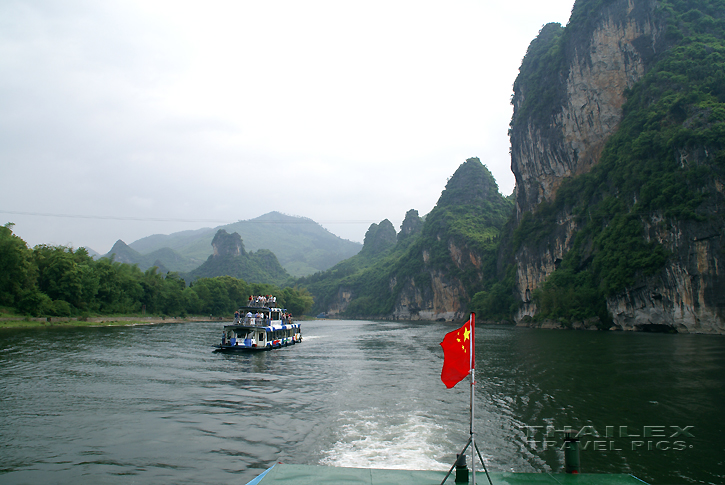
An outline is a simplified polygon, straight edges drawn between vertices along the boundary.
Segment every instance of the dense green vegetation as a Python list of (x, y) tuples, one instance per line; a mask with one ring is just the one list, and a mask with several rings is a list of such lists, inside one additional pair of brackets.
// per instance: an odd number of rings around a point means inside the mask
[[(659, 243), (647, 237), (645, 225), (670, 229), (672, 225), (718, 219), (716, 226), (722, 227), (722, 217), (715, 209), (720, 198), (715, 184), (725, 176), (725, 0), (671, 0), (660, 2), (660, 11), (667, 19), (666, 41), (671, 46), (654, 59), (646, 75), (628, 92), (619, 129), (608, 141), (598, 165), (589, 173), (563, 182), (553, 203), (542, 204), (535, 213), (524, 216), (513, 237), (513, 251), (524, 245), (535, 246), (544, 242), (554, 228), (559, 214), (568, 211), (577, 217), (578, 230), (571, 250), (545, 284), (534, 293), (541, 317), (567, 322), (599, 316), (603, 326), (609, 325), (605, 299), (632, 285), (637, 278), (654, 274), (662, 268), (670, 255)], [(559, 61), (568, 34), (557, 31), (557, 36), (550, 34), (540, 42), (546, 49), (533, 44), (527, 55), (543, 57), (525, 60), (518, 81), (520, 89), (550, 89), (536, 79)], [(602, 0), (580, 1), (576, 3), (568, 30), (581, 27), (586, 11), (610, 2)], [(547, 114), (531, 103), (522, 113), (534, 117)], [(512, 129), (524, 119), (518, 118), (512, 121)]]
[[(463, 163), (448, 182), (436, 206), (423, 220), (419, 218), (416, 211), (409, 211), (396, 242), (395, 231), (389, 221), (373, 224), (366, 235), (363, 250), (356, 256), (340, 263), (329, 270), (298, 280), (299, 284), (308, 288), (315, 297), (316, 310), (323, 311), (340, 299), (340, 290), (350, 294), (351, 300), (343, 314), (356, 317), (389, 315), (403, 292), (418, 291), (424, 301), (432, 301), (432, 274), (439, 274), (447, 281), (460, 281), (465, 291), (461, 302), (464, 308), (469, 306), (470, 296), (480, 294), (475, 300), (480, 308), (486, 308), (488, 293), (499, 294), (496, 278), (496, 263), (500, 232), (510, 215), (513, 205), (512, 201), (501, 196), (495, 181), (486, 167), (475, 157)], [(455, 250), (466, 251), (477, 256), (479, 262), (475, 264), (468, 260), (455, 261)], [(504, 306), (513, 303), (513, 297), (504, 300)], [(510, 307), (506, 306), (506, 317), (510, 314)], [(413, 306), (409, 309), (415, 313), (417, 307)]]
[(304, 290), (267, 284), (251, 284), (237, 278), (226, 276), (198, 279), (189, 287), (178, 273), (159, 274), (155, 267), (142, 272), (136, 265), (124, 264), (105, 258), (94, 261), (84, 248), (74, 249), (68, 247), (40, 245), (30, 250), (24, 241), (12, 233), (12, 223), (0, 227), (0, 306), (14, 313), (36, 316), (86, 317), (93, 315), (139, 315), (143, 312), (150, 315), (184, 316), (189, 314), (198, 315), (230, 315), (239, 307), (246, 304), (249, 295), (270, 294), (277, 296), (279, 303), (295, 315), (303, 314), (312, 307), (312, 297)]
[(281, 266), (276, 257), (271, 251), (261, 249), (256, 252), (246, 252), (243, 241), (238, 233), (229, 234), (221, 228), (216, 234), (212, 242), (215, 252), (203, 264), (189, 273), (182, 275), (186, 281), (194, 281), (200, 278), (220, 276), (230, 276), (242, 279), (251, 283), (269, 283), (281, 286), (286, 283), (290, 284), (292, 280), (290, 276)]
[[(621, 124), (604, 148), (601, 159), (591, 172), (563, 181), (554, 200), (540, 204), (534, 213), (526, 213), (513, 230), (512, 200), (502, 197), (490, 172), (476, 159), (469, 159), (453, 174), (434, 209), (423, 219), (410, 210), (398, 235), (388, 219), (370, 226), (362, 251), (328, 269), (295, 281), (303, 289), (279, 288), (291, 284), (282, 270), (275, 281), (266, 272), (280, 267), (273, 252), (263, 250), (238, 256), (223, 255), (209, 260), (192, 275), (199, 278), (188, 288), (177, 272), (160, 273), (109, 260), (93, 261), (84, 250), (40, 245), (31, 250), (5, 226), (0, 232), (0, 305), (27, 314), (60, 315), (139, 313), (145, 304), (146, 312), (169, 315), (230, 313), (252, 293), (274, 294), (296, 315), (311, 308), (314, 294), (314, 312), (326, 311), (342, 300), (350, 300), (342, 315), (352, 317), (390, 316), (403, 296), (414, 314), (418, 301), (427, 306), (434, 298), (434, 277), (460, 291), (460, 306), (476, 312), (483, 321), (510, 320), (520, 303), (515, 296), (516, 252), (526, 247), (535, 255), (547, 250), (564, 214), (573, 216), (576, 227), (570, 249), (546, 282), (533, 292), (539, 319), (553, 319), (566, 324), (595, 318), (604, 329), (611, 324), (605, 300), (661, 270), (672, 256), (658, 240), (658, 234), (679, 233), (698, 224), (723, 229), (723, 182), (725, 171), (725, 0), (660, 0), (656, 12), (666, 29), (655, 49), (637, 51), (645, 60), (646, 74), (627, 92)], [(561, 110), (568, 67), (575, 50), (588, 48), (592, 32), (602, 18), (612, 14), (615, 22), (646, 19), (645, 2), (635, 2), (632, 10), (614, 8), (620, 0), (576, 0), (569, 25), (547, 24), (529, 47), (514, 87), (516, 105), (511, 124), (512, 140), (528, 123), (560, 138), (550, 121)], [(253, 241), (285, 230), (283, 261), (295, 253), (301, 274), (320, 265), (330, 252), (347, 251), (330, 240), (322, 252), (308, 249), (318, 244), (321, 236), (314, 224), (290, 224), (288, 217), (275, 213), (226, 227), (244, 234), (245, 243), (272, 245)], [(137, 243), (147, 251), (167, 247), (208, 253), (213, 234), (202, 230), (172, 237), (153, 236)], [(277, 285), (250, 284), (251, 279)]]
[(530, 45), (520, 67), (520, 73), (515, 82), (513, 87), (515, 95), (521, 97), (523, 92), (523, 103), (515, 109), (515, 115), (512, 119), (512, 128), (521, 126), (530, 119), (542, 127), (560, 107), (564, 98), (564, 93), (562, 89), (562, 81), (566, 74), (562, 37), (565, 30), (559, 23), (549, 23), (542, 28), (537, 37)]

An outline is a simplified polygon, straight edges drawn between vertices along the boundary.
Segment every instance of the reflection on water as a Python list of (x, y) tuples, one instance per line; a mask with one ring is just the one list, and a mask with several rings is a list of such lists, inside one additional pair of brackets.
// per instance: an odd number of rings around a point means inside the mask
[[(0, 483), (119, 483), (131, 480), (137, 483), (244, 483), (275, 462), (390, 468), (447, 469), (468, 438), (469, 387), (465, 381), (449, 391), (440, 381), (442, 336), (455, 327), (448, 324), (319, 321), (304, 323), (304, 343), (275, 351), (249, 354), (219, 354), (211, 352), (220, 332), (220, 323), (169, 324), (146, 327), (20, 330), (3, 330), (0, 335)], [(725, 402), (725, 342), (721, 337), (583, 332), (562, 332), (481, 326), (477, 335), (476, 439), (491, 471), (562, 471), (559, 430), (569, 427), (582, 431), (582, 465), (585, 472), (630, 472), (653, 483), (724, 483), (722, 433), (725, 427), (721, 403)]]

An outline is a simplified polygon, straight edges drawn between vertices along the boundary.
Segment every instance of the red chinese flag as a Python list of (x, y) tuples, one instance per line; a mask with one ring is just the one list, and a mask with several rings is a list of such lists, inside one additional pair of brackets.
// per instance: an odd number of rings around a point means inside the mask
[(441, 343), (444, 353), (444, 362), (441, 374), (441, 379), (448, 389), (453, 387), (470, 373), (471, 368), (475, 366), (475, 359), (471, 358), (474, 354), (473, 339), (473, 334), (475, 314), (472, 313), (469, 321), (460, 328), (445, 335), (444, 339)]

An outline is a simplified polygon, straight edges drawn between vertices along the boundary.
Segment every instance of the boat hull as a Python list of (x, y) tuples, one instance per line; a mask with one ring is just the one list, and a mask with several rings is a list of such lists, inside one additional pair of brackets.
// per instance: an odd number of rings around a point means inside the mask
[(214, 346), (216, 352), (256, 352), (274, 350), (294, 345), (299, 342), (294, 341), (286, 344), (269, 345), (262, 347), (252, 347), (248, 346), (238, 345), (230, 346), (232, 345), (224, 346), (220, 345)]
[[(240, 323), (237, 318), (233, 324), (224, 326), (221, 342), (215, 346), (215, 351), (224, 352), (253, 352), (270, 350), (293, 345), (302, 341), (301, 327), (300, 323), (271, 319), (265, 315), (260, 318), (254, 317), (244, 317), (244, 322)], [(262, 309), (268, 310), (271, 316), (282, 314), (280, 309)]]

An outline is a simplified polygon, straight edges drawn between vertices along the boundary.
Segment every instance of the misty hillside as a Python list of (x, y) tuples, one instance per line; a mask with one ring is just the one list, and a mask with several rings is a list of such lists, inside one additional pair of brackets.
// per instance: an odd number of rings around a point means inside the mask
[(170, 248), (180, 259), (175, 263), (168, 264), (164, 259), (159, 260), (170, 270), (188, 272), (201, 265), (212, 253), (212, 241), (218, 230), (222, 229), (230, 233), (239, 233), (248, 251), (269, 250), (276, 256), (282, 266), (290, 275), (299, 277), (325, 270), (358, 253), (363, 245), (336, 236), (311, 219), (285, 215), (278, 212), (271, 212), (256, 218), (218, 227), (179, 232), (168, 235), (152, 235), (129, 244), (130, 248), (143, 255), (165, 248)]

